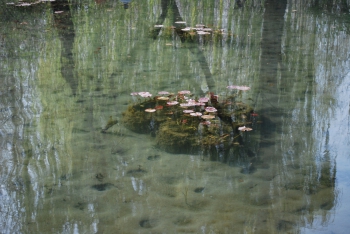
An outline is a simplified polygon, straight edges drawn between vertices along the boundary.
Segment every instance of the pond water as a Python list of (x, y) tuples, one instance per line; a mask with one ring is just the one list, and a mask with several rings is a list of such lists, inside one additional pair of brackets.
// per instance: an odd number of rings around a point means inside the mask
[[(57, 2), (39, 1), (26, 4), (7, 1), (1, 2), (0, 51), (0, 227), (2, 233), (345, 233), (349, 230), (350, 206), (350, 64), (349, 5), (342, 1), (331, 3), (292, 0), (200, 1), (171, 0), (123, 1), (62, 0)], [(152, 124), (152, 114), (141, 111), (129, 114), (130, 107), (143, 105), (145, 101), (153, 100), (159, 91), (174, 93), (174, 99), (181, 90), (190, 90), (193, 99), (208, 96), (211, 91), (225, 108), (249, 105), (249, 111), (228, 119), (232, 129), (225, 133), (214, 128), (225, 124), (219, 117), (209, 125), (200, 124), (193, 127), (195, 140), (191, 142), (183, 134), (189, 125), (182, 117), (176, 120), (176, 134), (159, 136), (161, 127), (148, 130)], [(215, 142), (209, 145), (201, 144), (203, 130), (215, 133)], [(132, 96), (132, 92), (151, 92), (152, 98)], [(246, 91), (228, 90), (231, 85), (251, 87)], [(130, 120), (141, 119), (139, 114), (150, 120), (130, 124)], [(238, 126), (252, 127), (252, 131), (238, 131)], [(186, 27), (200, 28), (203, 23), (206, 29), (180, 30)], [(165, 117), (164, 121), (173, 120), (174, 116)], [(233, 102), (230, 98), (230, 94), (237, 94)], [(204, 31), (210, 34), (199, 35), (198, 31)]]

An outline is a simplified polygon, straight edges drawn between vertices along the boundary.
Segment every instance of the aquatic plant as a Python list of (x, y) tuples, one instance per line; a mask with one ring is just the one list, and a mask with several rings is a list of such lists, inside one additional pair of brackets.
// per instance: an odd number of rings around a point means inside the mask
[(217, 109), (214, 107), (206, 107), (205, 110), (207, 112), (213, 113), (217, 112)]
[(156, 111), (157, 110), (152, 108), (149, 108), (145, 109), (145, 112), (147, 112), (151, 113)]
[(231, 86), (227, 86), (227, 88), (232, 90), (233, 89), (245, 91), (250, 90), (250, 87), (246, 86), (242, 86), (230, 85)]
[[(209, 149), (223, 143), (224, 147), (232, 147), (239, 136), (241, 131), (251, 131), (252, 129), (246, 126), (250, 124), (247, 118), (250, 113), (254, 113), (252, 108), (242, 102), (237, 100), (237, 95), (231, 95), (220, 100), (218, 95), (211, 93), (204, 97), (196, 97), (188, 90), (182, 90), (175, 93), (171, 93), (167, 91), (160, 91), (154, 98), (150, 92), (135, 92), (130, 95), (145, 97), (147, 98), (137, 104), (131, 104), (123, 114), (122, 123), (131, 130), (140, 133), (149, 133), (156, 138), (156, 143), (158, 147), (172, 153), (184, 152), (201, 148)], [(241, 91), (249, 90), (247, 86), (231, 86), (231, 88)]]
[(220, 38), (224, 35), (227, 40), (235, 36), (232, 32), (228, 32), (223, 29), (219, 28), (215, 28), (209, 27), (203, 24), (196, 24), (194, 27), (186, 26), (186, 22), (182, 21), (178, 21), (181, 23), (175, 22), (175, 25), (168, 26), (166, 27), (163, 25), (157, 25), (159, 24), (154, 25), (152, 29), (151, 30), (151, 34), (154, 38), (154, 34), (160, 30), (163, 30), (163, 33), (161, 35), (166, 37), (170, 37), (173, 33), (175, 31), (183, 37), (183, 39), (187, 39), (192, 40), (197, 36), (214, 37), (220, 37)]
[(241, 131), (251, 131), (254, 129), (244, 126), (240, 127), (238, 127), (238, 130)]
[(151, 97), (153, 95), (151, 93), (147, 92), (138, 92), (138, 95), (142, 97), (146, 97), (144, 98), (148, 97)]
[(114, 120), (112, 116), (110, 116), (108, 121), (107, 122), (106, 126), (100, 131), (103, 133), (104, 133), (110, 128), (119, 122), (117, 121), (119, 120)]

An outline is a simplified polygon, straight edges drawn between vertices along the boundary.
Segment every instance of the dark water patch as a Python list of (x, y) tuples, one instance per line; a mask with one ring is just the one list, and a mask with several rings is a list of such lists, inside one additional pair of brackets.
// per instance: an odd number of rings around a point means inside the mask
[(273, 133), (277, 132), (277, 126), (276, 122), (278, 122), (273, 120), (269, 117), (266, 116), (280, 116), (281, 112), (282, 114), (284, 112), (281, 110), (277, 110), (277, 108), (271, 108), (273, 109), (268, 109), (260, 110), (261, 113), (265, 113), (265, 116), (264, 114), (260, 115), (260, 121), (263, 123), (260, 125), (261, 137), (262, 135), (261, 139), (263, 139), (261, 143), (262, 143), (261, 147), (266, 147), (274, 145), (274, 143), (271, 137)]
[(71, 174), (64, 174), (60, 176), (59, 179), (64, 181), (68, 180), (71, 176)]
[(245, 166), (241, 169), (240, 173), (245, 174), (254, 174), (252, 173), (256, 172), (257, 169), (256, 168), (254, 165), (250, 164), (251, 165)]
[(250, 163), (254, 165), (257, 168), (265, 169), (269, 169), (270, 167), (269, 163), (263, 161), (263, 159), (262, 161), (260, 157), (254, 157), (254, 158), (250, 160)]
[(46, 192), (48, 195), (52, 195), (54, 191), (54, 188), (50, 187), (46, 187)]
[(95, 176), (95, 177), (98, 181), (102, 182), (105, 177), (102, 173), (97, 173)]
[(275, 144), (276, 143), (272, 140), (265, 139), (261, 140), (259, 145), (261, 149), (262, 148), (266, 148), (273, 147)]
[(104, 183), (102, 184), (98, 184), (91, 186), (92, 188), (98, 191), (104, 191), (109, 189), (113, 187), (114, 187), (114, 185), (110, 183)]
[(319, 190), (320, 189), (316, 186), (311, 186), (307, 187), (303, 187), (305, 194), (310, 195), (316, 194)]
[(89, 133), (90, 131), (85, 129), (73, 128), (72, 131), (74, 133)]
[(120, 132), (114, 131), (103, 131), (103, 130), (102, 128), (101, 133), (105, 134), (103, 135), (116, 136), (120, 136)]
[(150, 69), (148, 70), (144, 69), (143, 71), (146, 72), (155, 72), (158, 71), (154, 69)]
[(156, 226), (156, 220), (152, 219), (143, 219), (139, 221), (140, 228), (141, 227), (146, 228), (152, 228)]
[(118, 146), (119, 147), (115, 146), (117, 147), (113, 147), (111, 150), (111, 154), (125, 155), (128, 150), (128, 149), (123, 148)]
[(170, 198), (175, 198), (177, 196), (177, 192), (175, 188), (169, 187), (162, 193), (162, 194)]
[(13, 107), (3, 107), (5, 108), (0, 108), (0, 113), (8, 112), (13, 111), (11, 109), (15, 108)]
[(83, 202), (78, 202), (73, 206), (76, 208), (80, 210), (84, 210), (86, 206), (87, 205)]
[(138, 169), (132, 169), (127, 171), (127, 174), (133, 176), (141, 176), (146, 173), (147, 173), (147, 171), (141, 168), (141, 167), (140, 165)]
[(205, 188), (203, 187), (198, 187), (194, 189), (194, 192), (197, 193), (202, 193), (203, 192)]
[(284, 232), (288, 232), (290, 230), (294, 228), (294, 224), (292, 222), (284, 220), (280, 220), (277, 224), (276, 229), (277, 227), (277, 230)]
[(86, 101), (87, 100), (81, 99), (79, 99), (75, 102), (78, 103), (82, 103)]
[(252, 189), (258, 185), (256, 184), (251, 184), (247, 187), (250, 189)]
[(256, 153), (251, 150), (248, 148), (245, 149), (245, 154), (250, 158), (252, 158), (256, 156)]
[(148, 156), (147, 159), (147, 160), (154, 161), (159, 160), (160, 159), (160, 155), (150, 155), (152, 156)]
[(303, 214), (307, 213), (309, 209), (308, 208), (307, 206), (303, 206), (299, 208), (294, 211), (295, 213), (299, 214)]
[(334, 204), (333, 203), (332, 201), (328, 201), (323, 203), (320, 205), (320, 208), (324, 210), (328, 210), (332, 209)]

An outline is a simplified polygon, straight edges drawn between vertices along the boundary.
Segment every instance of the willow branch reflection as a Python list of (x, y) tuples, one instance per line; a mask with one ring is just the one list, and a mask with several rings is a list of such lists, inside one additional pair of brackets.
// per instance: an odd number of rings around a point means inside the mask
[[(169, 9), (172, 13), (172, 25), (177, 25), (174, 29), (176, 33), (179, 37), (182, 43), (186, 43), (187, 48), (191, 51), (192, 54), (196, 56), (203, 72), (205, 76), (208, 87), (208, 90), (213, 91), (215, 84), (213, 77), (206, 59), (202, 50), (198, 46), (199, 41), (195, 41), (189, 34), (189, 33), (182, 30), (186, 24), (181, 24), (181, 26), (175, 22), (183, 22), (183, 19), (181, 15), (176, 0), (161, 0), (161, 6), (162, 12), (157, 21), (154, 25), (162, 25), (168, 15)], [(156, 39), (162, 29), (161, 27), (156, 27), (152, 30), (152, 34), (153, 39)], [(201, 36), (199, 35), (196, 39), (200, 40)]]
[[(171, 217), (165, 221), (169, 225), (190, 232), (202, 219), (181, 216), (173, 218), (174, 214), (187, 212), (198, 217), (205, 214), (207, 220), (213, 221), (205, 227), (224, 232), (233, 228), (240, 230), (252, 230), (269, 233), (280, 232), (291, 232), (302, 225), (312, 224), (315, 215), (321, 213), (325, 225), (329, 224), (330, 216), (329, 210), (334, 209), (338, 201), (335, 185), (335, 179), (337, 172), (328, 131), (326, 111), (319, 111), (321, 117), (315, 124), (312, 111), (318, 108), (312, 105), (317, 96), (306, 95), (316, 89), (315, 70), (318, 62), (311, 62), (301, 53), (292, 55), (300, 60), (302, 64), (307, 63), (307, 75), (303, 76), (305, 87), (301, 90), (293, 91), (290, 84), (298, 81), (281, 79), (279, 75), (287, 72), (284, 67), (288, 61), (282, 55), (283, 37), (290, 29), (283, 23), (286, 9), (285, 1), (281, 2), (276, 14), (276, 1), (267, 1), (270, 5), (265, 7), (264, 25), (262, 39), (261, 72), (258, 83), (264, 91), (261, 106), (262, 124), (259, 135), (263, 139), (257, 144), (247, 134), (242, 141), (251, 152), (242, 147), (238, 151), (232, 153), (231, 163), (239, 162), (239, 166), (246, 166), (242, 172), (231, 167), (221, 167), (226, 173), (217, 170), (215, 163), (205, 164), (195, 161), (201, 166), (183, 165), (190, 172), (184, 172), (172, 168), (175, 172), (164, 166), (187, 159), (178, 157), (173, 161), (162, 155), (148, 156), (149, 164), (152, 168), (152, 176), (134, 165), (129, 156), (134, 157), (135, 161), (145, 159), (144, 151), (145, 147), (140, 147), (143, 151), (128, 153), (118, 148), (112, 156), (108, 156), (108, 150), (98, 152), (95, 147), (110, 147), (106, 143), (92, 146), (97, 139), (107, 140), (106, 135), (93, 138), (85, 137), (93, 131), (93, 113), (102, 113), (91, 101), (84, 107), (90, 118), (84, 124), (89, 125), (73, 138), (66, 137), (71, 128), (61, 128), (58, 135), (52, 133), (53, 120), (42, 116), (40, 120), (49, 126), (43, 132), (50, 134), (51, 140), (47, 140), (47, 135), (28, 132), (23, 133), (23, 128), (35, 121), (36, 117), (29, 113), (30, 123), (24, 121), (26, 96), (21, 85), (22, 80), (15, 76), (1, 81), (2, 87), (21, 87), (20, 91), (2, 89), (1, 103), (5, 106), (14, 106), (14, 110), (5, 112), (16, 118), (5, 121), (6, 127), (0, 126), (2, 161), (6, 167), (2, 167), (3, 181), (8, 183), (1, 187), (2, 215), (6, 230), (38, 233), (61, 232), (68, 233), (78, 229), (80, 233), (97, 232), (104, 232), (108, 233), (122, 226), (127, 234), (141, 231), (136, 228), (153, 228), (152, 218), (138, 217), (148, 214), (149, 207)], [(74, 148), (74, 169), (77, 174), (72, 175), (59, 168), (69, 164), (65, 160), (47, 161), (47, 171), (43, 173), (44, 163), (36, 158), (52, 151), (48, 158), (70, 158), (63, 151), (59, 152), (54, 149), (56, 140), (64, 147), (71, 144)], [(72, 46), (75, 35), (74, 31), (69, 35), (59, 31), (62, 47), (63, 60), (70, 60), (68, 54), (72, 52)], [(210, 182), (192, 190), (180, 183), (184, 173), (185, 180), (195, 183), (202, 182), (192, 178), (215, 179), (212, 188)], [(209, 204), (201, 210), (188, 210), (189, 206), (196, 199), (197, 192), (201, 193), (202, 204)], [(57, 114), (57, 104), (52, 102), (44, 105), (44, 110), (53, 105), (51, 114)], [(138, 174), (143, 179), (121, 176), (125, 172), (131, 174)], [(135, 187), (141, 188), (145, 188), (145, 193), (133, 195)], [(304, 24), (316, 31), (317, 22), (313, 21)], [(314, 134), (316, 126), (307, 126), (312, 123), (318, 126), (322, 135)], [(286, 43), (291, 46), (303, 41), (300, 37), (297, 43), (286, 39)], [(180, 203), (184, 191), (186, 193), (184, 207)], [(135, 169), (123, 172), (128, 163)], [(121, 183), (121, 190), (111, 185), (115, 183)], [(307, 100), (298, 106), (298, 98)], [(162, 161), (161, 167), (155, 162), (159, 157)], [(311, 54), (317, 53), (317, 47), (312, 47)], [(57, 15), (57, 25), (64, 27)], [(0, 65), (8, 73), (13, 72), (5, 66)], [(334, 42), (331, 37), (326, 37), (321, 39)], [(287, 91), (284, 100), (280, 91)], [(298, 33), (303, 34), (308, 30), (299, 29)], [(19, 64), (15, 70), (25, 70)], [(48, 175), (54, 177), (46, 180), (41, 180)], [(39, 99), (47, 102), (47, 95)], [(293, 99), (291, 106), (285, 99)], [(79, 152), (82, 148), (90, 152), (83, 153)], [(224, 189), (218, 189), (219, 184), (224, 184)], [(292, 63), (292, 69), (301, 69)], [(134, 145), (142, 143), (137, 138)], [(134, 188), (126, 186), (131, 181)], [(18, 47), (17, 43), (13, 48), (4, 48), (11, 50)], [(329, 71), (328, 75), (334, 75), (334, 71)], [(107, 173), (96, 173), (96, 169)], [(110, 163), (105, 157), (113, 158)], [(76, 147), (80, 140), (82, 147)], [(320, 45), (321, 40), (314, 39)], [(63, 71), (67, 78), (71, 76)], [(111, 178), (119, 180), (107, 181)], [(161, 216), (159, 223), (164, 221)], [(190, 43), (196, 45), (196, 40)], [(226, 191), (228, 196), (222, 196)]]
[[(282, 142), (285, 143), (279, 147), (276, 145), (283, 136), (285, 129), (292, 123), (284, 122), (280, 116), (287, 115), (290, 111), (281, 106), (281, 87), (285, 92), (290, 89), (290, 81), (286, 79), (288, 74), (286, 61), (282, 58), (282, 42), (285, 23), (285, 14), (287, 6), (287, 0), (270, 0), (265, 2), (265, 9), (263, 30), (261, 44), (262, 49), (260, 70), (259, 89), (261, 90), (260, 97), (262, 100), (260, 104), (262, 119), (263, 123), (260, 128), (262, 139), (260, 146), (260, 153), (265, 151), (275, 144), (281, 152), (282, 156), (273, 154), (269, 157), (281, 162), (270, 169), (283, 174), (285, 182), (283, 194), (287, 196), (297, 190), (303, 191), (304, 194), (309, 197), (310, 201), (294, 211), (302, 216), (306, 216), (310, 212), (312, 218), (308, 218), (311, 225), (313, 217), (320, 211), (325, 225), (330, 221), (328, 211), (336, 205), (337, 201), (337, 193), (335, 186), (336, 168), (334, 163), (334, 159), (327, 154), (323, 155), (323, 161), (318, 163), (317, 154), (317, 149), (314, 149), (315, 143), (313, 138), (312, 131), (305, 133), (304, 144), (300, 146), (298, 145), (302, 143), (297, 140), (289, 144), (287, 140)], [(313, 62), (308, 62), (308, 74), (307, 76), (310, 80), (301, 92), (306, 94), (308, 89), (312, 89), (316, 82), (314, 81), (315, 73), (314, 69), (315, 65)], [(294, 224), (288, 219), (281, 217), (276, 223), (278, 231), (288, 232), (293, 228)], [(309, 101), (303, 110), (305, 122), (312, 122), (312, 101)], [(295, 174), (288, 178), (287, 171), (295, 171), (295, 169), (303, 171), (304, 175), (300, 178)], [(300, 156), (291, 154), (295, 148), (303, 147), (306, 153)], [(295, 220), (298, 226), (308, 225), (302, 221)], [(305, 161), (311, 160), (310, 165)], [(302, 134), (295, 131), (295, 135)], [(301, 107), (293, 107), (297, 110)], [(283, 103), (289, 102), (286, 99)], [(304, 99), (308, 99), (307, 94)], [(314, 54), (313, 50), (310, 54)]]

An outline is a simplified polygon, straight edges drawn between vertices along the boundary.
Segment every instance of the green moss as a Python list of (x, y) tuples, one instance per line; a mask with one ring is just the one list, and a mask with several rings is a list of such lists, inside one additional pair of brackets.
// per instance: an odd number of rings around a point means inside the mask
[[(172, 106), (166, 105), (166, 101), (159, 101), (155, 98), (149, 99), (137, 104), (131, 105), (128, 108), (123, 114), (122, 122), (129, 130), (139, 133), (154, 133), (156, 144), (160, 149), (173, 153), (186, 153), (200, 149), (209, 149), (214, 148), (219, 144), (227, 148), (232, 147), (240, 135), (237, 129), (240, 126), (249, 125), (248, 118), (253, 109), (249, 106), (241, 102), (235, 102), (234, 98), (230, 98), (221, 103), (212, 103), (217, 110), (213, 119), (209, 123), (200, 117), (194, 117), (187, 114), (183, 113), (183, 108), (178, 105)], [(198, 112), (205, 114), (204, 107), (199, 106), (189, 107)], [(161, 107), (155, 112), (149, 113), (144, 109)]]

